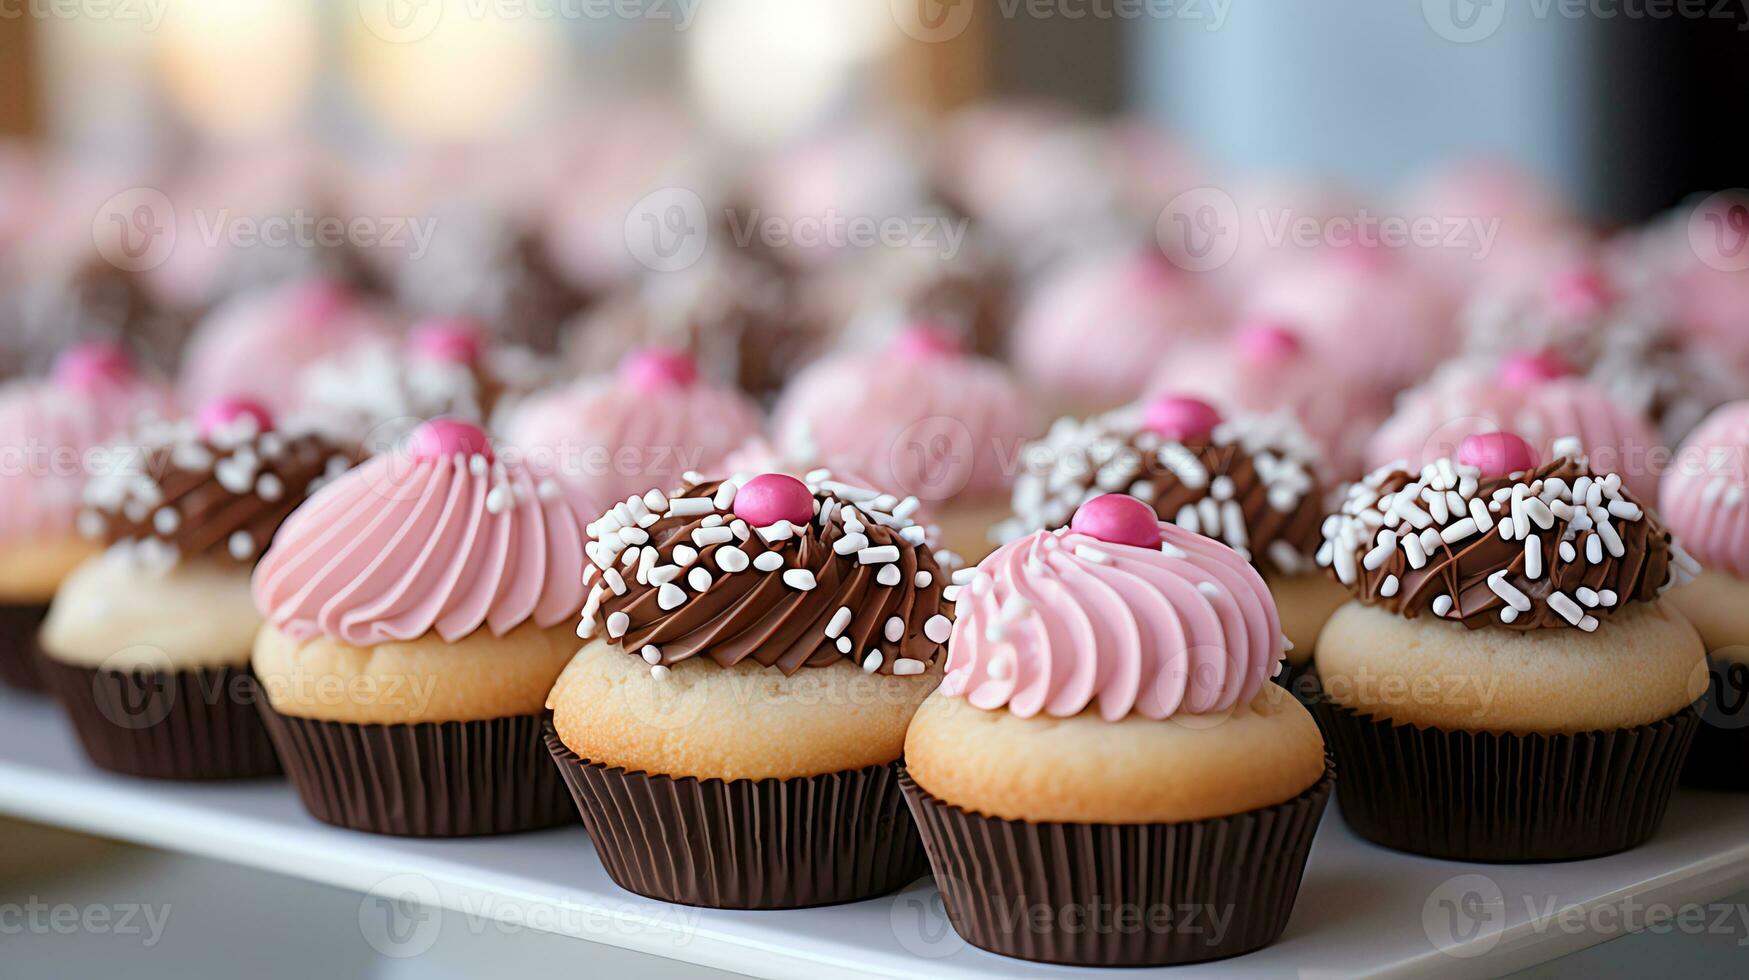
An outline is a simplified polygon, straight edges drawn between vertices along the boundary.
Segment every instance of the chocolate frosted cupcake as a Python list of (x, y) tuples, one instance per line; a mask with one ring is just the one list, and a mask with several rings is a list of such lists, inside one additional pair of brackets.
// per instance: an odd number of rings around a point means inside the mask
[(1343, 770), (1339, 799), (1351, 827), (1371, 840), (1410, 852), (1463, 860), (1534, 861), (1591, 857), (1632, 848), (1657, 831), (1699, 718), (1691, 706), (1704, 688), (1703, 647), (1693, 625), (1661, 596), (1699, 569), (1614, 473), (1595, 473), (1570, 441), (1551, 462), (1538, 465), (1529, 444), (1514, 435), (1495, 433), (1466, 439), (1457, 458), (1435, 460), (1418, 473), (1382, 469), (1351, 489), (1341, 513), (1327, 519), (1318, 558), (1356, 597), (1333, 616), (1318, 640), (1315, 662), (1326, 696), (1318, 708)]
[(1285, 416), (1241, 415), (1224, 420), (1213, 407), (1192, 398), (1166, 396), (1082, 422), (1059, 419), (1045, 439), (1027, 446), (1020, 457), (1024, 469), (1014, 488), (1014, 517), (1000, 529), (1008, 541), (1030, 532), (1065, 527), (1082, 504), (1106, 492), (1123, 492), (1150, 505), (1159, 518), (1227, 544), (1254, 565), (1265, 577), (1279, 610), (1291, 669), (1308, 664), (1318, 632), (1347, 594), (1318, 571), (1312, 557), (1317, 548), (1325, 495), (1319, 483), (1319, 452), (1294, 422)]
[[(963, 578), (943, 685), (919, 710), (906, 738), (906, 797), (918, 822), (951, 922), (970, 943), (1004, 955), (1075, 966), (1142, 966), (1186, 963), (1238, 955), (1272, 943), (1286, 925), (1332, 780), (1321, 736), (1307, 709), (1269, 681), (1284, 653), (1279, 620), (1263, 579), (1239, 554), (1215, 541), (1159, 521), (1148, 505), (1110, 493), (1082, 504), (1068, 529), (1036, 532), (1003, 547)], [(1219, 932), (1159, 912), (1205, 908), (1229, 919)]]
[(94, 764), (130, 775), (171, 779), (217, 779), (270, 775), (280, 769), (258, 714), (249, 657), (261, 620), (249, 596), (252, 569), (281, 523), (308, 494), (355, 463), (355, 452), (317, 431), (290, 426), (276, 431), (265, 410), (243, 401), (210, 404), (196, 420), (153, 426), (116, 451), (126, 464), (89, 482), (81, 530), (108, 549), (75, 569), (58, 591), (42, 632), (43, 667)]
[(322, 488), (289, 518), (254, 574), (254, 601), (267, 620), (256, 640), (252, 664), (266, 695), (263, 714), (279, 755), (306, 805), (319, 820), (354, 829), (409, 836), (452, 837), (532, 830), (573, 820), (558, 778), (540, 746), (540, 714), (545, 696), (576, 647), (571, 625), (584, 602), (582, 526), (553, 483), (537, 480), (520, 464), (495, 458), (483, 432), (465, 423), (439, 420), (417, 428), (402, 449), (373, 458)]
[(587, 641), (552, 691), (549, 742), (608, 872), (620, 886), (648, 897), (706, 907), (765, 909), (805, 907), (867, 899), (910, 883), (924, 871), (922, 851), (900, 798), (894, 769), (912, 713), (940, 680), (933, 664), (952, 625), (945, 614), (946, 575), (907, 514), (917, 503), (845, 485), (817, 472), (811, 485), (778, 473), (722, 482), (690, 482), (671, 497), (655, 491), (617, 505), (590, 527), (591, 589), (580, 632)]
[(104, 444), (147, 419), (172, 416), (172, 399), (164, 388), (140, 377), (125, 354), (113, 345), (87, 344), (64, 351), (48, 379), (11, 382), (0, 389), (0, 450), (7, 464), (0, 468), (0, 682), (25, 689), (43, 689), (44, 682), (36, 667), (37, 634), (56, 591), (72, 570), (102, 549), (79, 533), (77, 526), (84, 486), (98, 465), (107, 465), (108, 454), (94, 455)]
[(1715, 410), (1684, 442), (1662, 480), (1661, 510), (1673, 532), (1685, 543), (1703, 569), (1695, 579), (1670, 593), (1669, 603), (1683, 612), (1697, 628), (1708, 650), (1710, 682), (1703, 717), (1684, 775), (1687, 782), (1715, 788), (1749, 789), (1749, 402), (1734, 402)]

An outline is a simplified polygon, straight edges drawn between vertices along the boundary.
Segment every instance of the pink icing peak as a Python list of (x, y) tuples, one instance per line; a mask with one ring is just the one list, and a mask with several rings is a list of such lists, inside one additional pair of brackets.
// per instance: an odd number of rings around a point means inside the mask
[(1290, 362), (1301, 355), (1305, 346), (1300, 336), (1281, 321), (1265, 317), (1247, 320), (1238, 327), (1235, 336), (1235, 346), (1239, 353), (1250, 362), (1260, 364), (1280, 364)]
[(689, 387), (697, 381), (697, 370), (693, 359), (685, 352), (664, 348), (651, 347), (637, 350), (627, 355), (619, 369), (619, 376), (626, 384), (646, 393), (674, 387)]
[(960, 356), (964, 350), (954, 337), (935, 325), (927, 323), (920, 323), (907, 328), (895, 339), (893, 347), (896, 356), (909, 361), (915, 361)]
[(1070, 717), (1092, 708), (1109, 722), (1135, 714), (1158, 721), (1180, 714), (1213, 714), (1251, 703), (1276, 671), (1283, 652), (1279, 615), (1262, 577), (1242, 557), (1222, 544), (1171, 525), (1157, 525), (1164, 546), (1153, 549), (1117, 547), (1077, 531), (1038, 532), (1004, 546), (982, 562), (958, 604), (941, 693), (985, 710), (1005, 709), (1018, 716)]
[(354, 296), (348, 288), (337, 282), (325, 279), (317, 279), (301, 283), (294, 287), (288, 295), (288, 302), (296, 317), (308, 325), (325, 325), (338, 322), (344, 313), (354, 305)]
[(1457, 460), (1461, 465), (1477, 467), (1485, 477), (1501, 477), (1533, 470), (1537, 464), (1536, 453), (1528, 442), (1515, 434), (1504, 432), (1491, 432), (1466, 436), (1460, 445)]
[(423, 322), (410, 330), (408, 346), (414, 355), (427, 360), (471, 366), (479, 364), (486, 347), (484, 333), (473, 322), (463, 319), (443, 319)]
[(1503, 360), (1498, 370), (1499, 382), (1511, 389), (1524, 390), (1538, 387), (1551, 381), (1573, 376), (1576, 372), (1568, 362), (1554, 352), (1523, 352), (1512, 354)]
[(493, 457), (490, 440), (483, 430), (469, 423), (453, 419), (435, 419), (421, 425), (408, 437), (407, 452), (415, 460), (429, 460), (451, 458), (458, 454), (465, 456), (483, 455), (489, 462)]
[(252, 419), (259, 434), (273, 431), (275, 421), (267, 408), (254, 400), (238, 397), (225, 397), (209, 401), (199, 412), (197, 418), (198, 429), (203, 437), (210, 438), (216, 433), (230, 428), (243, 418)]
[(1560, 270), (1548, 282), (1548, 299), (1555, 313), (1566, 319), (1581, 319), (1596, 315), (1606, 309), (1615, 299), (1614, 289), (1606, 273), (1595, 265), (1585, 264)]
[(1195, 398), (1169, 395), (1155, 399), (1147, 406), (1143, 420), (1145, 427), (1165, 438), (1177, 441), (1197, 441), (1207, 439), (1222, 420), (1220, 413), (1206, 402)]
[(779, 473), (767, 473), (750, 479), (737, 490), (733, 506), (733, 513), (753, 527), (766, 527), (784, 520), (796, 525), (807, 525), (814, 517), (814, 496), (804, 483), (792, 476)]
[(131, 357), (118, 344), (102, 341), (94, 341), (71, 346), (60, 353), (52, 367), (52, 376), (56, 384), (75, 390), (88, 392), (102, 387), (125, 384), (135, 378), (135, 368)]
[(1706, 568), (1742, 579), (1749, 579), (1749, 401), (1739, 401), (1718, 408), (1687, 437), (1662, 476), (1659, 511), (1678, 540)]
[(1163, 539), (1158, 518), (1153, 508), (1135, 498), (1123, 494), (1109, 493), (1094, 498), (1081, 505), (1072, 519), (1071, 530), (1109, 543), (1152, 549), (1160, 548)]

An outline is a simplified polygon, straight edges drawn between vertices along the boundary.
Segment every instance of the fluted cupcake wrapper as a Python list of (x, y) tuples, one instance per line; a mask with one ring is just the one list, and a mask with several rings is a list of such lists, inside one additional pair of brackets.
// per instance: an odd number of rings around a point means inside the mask
[(38, 664), (93, 764), (110, 771), (138, 777), (172, 780), (214, 780), (277, 776), (282, 770), (257, 710), (260, 691), (249, 667), (227, 667), (177, 671), (115, 670), (71, 665), (43, 656)]
[(564, 745), (549, 722), (545, 729), (546, 745), (571, 792), (606, 871), (619, 886), (637, 894), (673, 903), (711, 908), (778, 910), (854, 902), (890, 893), (924, 876), (929, 865), (899, 789), (894, 765), (881, 765), (803, 778), (725, 781), (634, 772), (587, 761)]
[(40, 663), (38, 634), (49, 609), (48, 604), (0, 604), (0, 683), (18, 690), (41, 693), (49, 690)]
[(1709, 658), (1709, 687), (1701, 703), (1701, 720), (1681, 776), (1685, 784), (1708, 789), (1738, 791), (1749, 790), (1749, 664), (1735, 663)]
[(446, 838), (506, 834), (544, 829), (577, 822), (563, 787), (540, 744), (540, 715), (530, 715), (482, 721), (389, 725), (355, 724), (309, 719), (279, 714), (263, 699), (260, 710), (290, 778), (309, 812), (318, 820), (345, 828), (393, 836)]
[(1281, 935), (1290, 916), (1317, 828), (1334, 784), (1334, 766), (1327, 759), (1325, 775), (1307, 791), (1284, 803), (1222, 818), (1167, 824), (1038, 823), (985, 817), (937, 799), (902, 772), (901, 785), (920, 829), (950, 922), (968, 943), (997, 954), (1033, 961), (1081, 967), (1137, 967), (1187, 964), (1236, 956), (1267, 946)]
[(1497, 863), (1577, 860), (1617, 853), (1646, 842), (1660, 826), (1701, 716), (1693, 705), (1666, 719), (1633, 728), (1565, 734), (1522, 734), (1452, 731), (1386, 721), (1320, 697), (1313, 708), (1344, 774), (1336, 793), (1342, 814), (1355, 833), (1386, 847), (1431, 857)]

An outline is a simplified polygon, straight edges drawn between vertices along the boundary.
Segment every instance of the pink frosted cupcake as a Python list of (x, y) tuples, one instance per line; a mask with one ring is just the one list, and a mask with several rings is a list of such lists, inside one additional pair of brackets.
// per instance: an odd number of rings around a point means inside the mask
[(258, 401), (277, 415), (297, 411), (301, 406), (303, 376), (311, 366), (364, 344), (393, 337), (394, 326), (361, 303), (350, 291), (326, 279), (305, 281), (239, 296), (214, 311), (197, 329), (186, 350), (179, 390), (188, 404), (203, 404), (227, 397), (246, 397)]
[(939, 520), (943, 547), (961, 556), (977, 557), (989, 552), (991, 529), (1007, 515), (1007, 498), (1015, 472), (1015, 453), (1035, 432), (1034, 417), (1018, 383), (998, 363), (965, 354), (942, 333), (922, 325), (908, 330), (881, 352), (839, 354), (805, 369), (787, 389), (773, 415), (773, 437), (779, 452), (790, 458), (819, 459), (827, 466), (869, 476), (873, 485), (899, 496), (913, 496), (928, 504)]
[(1669, 602), (1684, 613), (1699, 631), (1709, 653), (1711, 679), (1700, 729), (1684, 776), (1689, 782), (1722, 788), (1749, 789), (1749, 402), (1736, 402), (1717, 409), (1684, 442), (1663, 479), (1661, 489), (1662, 512), (1668, 526), (1702, 567), (1696, 579), (1669, 593)]
[(329, 824), (386, 834), (447, 837), (516, 832), (568, 821), (564, 790), (540, 746), (540, 717), (547, 693), (577, 646), (573, 628), (584, 602), (583, 527), (556, 487), (515, 461), (496, 459), (483, 431), (464, 423), (436, 420), (414, 431), (404, 448), (374, 458), (322, 488), (287, 519), (253, 575), (254, 603), (266, 621), (254, 645), (253, 668), (266, 695), (263, 716), (287, 772), (313, 816)]
[(1046, 279), (1022, 309), (1011, 343), (1017, 369), (1052, 415), (1085, 416), (1126, 404), (1143, 394), (1153, 368), (1186, 341), (1213, 333), (1223, 322), (1220, 311), (1195, 278), (1155, 253), (1081, 260)]
[[(1234, 956), (1270, 944), (1284, 929), (1332, 782), (1319, 730), (1307, 710), (1270, 681), (1282, 658), (1280, 623), (1263, 579), (1241, 556), (1216, 541), (1158, 521), (1150, 508), (1133, 498), (1106, 494), (1082, 505), (1068, 528), (1021, 537), (962, 574), (943, 683), (919, 709), (906, 735), (904, 787), (954, 928), (972, 944), (1008, 956), (1075, 966), (1161, 966)], [(1193, 906), (1235, 913), (1220, 935), (1153, 917), (1129, 922), (1080, 917), (1015, 927), (1013, 909), (1102, 910)]]
[(1180, 349), (1162, 362), (1149, 385), (1150, 393), (1181, 393), (1204, 398), (1227, 414), (1267, 415), (1280, 413), (1295, 420), (1317, 446), (1325, 466), (1336, 477), (1355, 477), (1364, 471), (1365, 442), (1373, 429), (1389, 414), (1390, 400), (1369, 388), (1329, 383), (1336, 369), (1310, 348), (1292, 324), (1258, 317), (1240, 324), (1232, 336), (1195, 342)]
[(1467, 436), (1508, 429), (1528, 439), (1544, 458), (1552, 458), (1555, 441), (1572, 436), (1599, 467), (1619, 473), (1640, 500), (1655, 501), (1659, 484), (1653, 456), (1662, 444), (1655, 429), (1596, 384), (1573, 375), (1570, 366), (1552, 355), (1521, 354), (1510, 357), (1498, 365), (1458, 363), (1447, 367), (1427, 383), (1401, 396), (1395, 413), (1373, 437), (1366, 457), (1371, 468), (1399, 462), (1416, 468), (1440, 458), (1454, 456)]
[(615, 374), (594, 377), (528, 397), (505, 422), (506, 442), (517, 447), (538, 471), (556, 478), (580, 515), (589, 521), (615, 502), (657, 488), (677, 487), (686, 473), (718, 470), (725, 456), (762, 430), (762, 416), (757, 406), (735, 389), (700, 379), (694, 361), (682, 352), (648, 347), (629, 354)]
[(173, 398), (165, 387), (142, 378), (124, 353), (112, 345), (90, 344), (64, 351), (48, 379), (11, 382), (0, 389), (0, 449), (9, 461), (0, 473), (0, 551), (0, 681), (35, 690), (43, 684), (36, 669), (37, 633), (55, 593), (72, 570), (102, 549), (79, 533), (78, 523), (86, 482), (101, 469), (127, 462), (96, 450), (146, 420), (174, 416)]

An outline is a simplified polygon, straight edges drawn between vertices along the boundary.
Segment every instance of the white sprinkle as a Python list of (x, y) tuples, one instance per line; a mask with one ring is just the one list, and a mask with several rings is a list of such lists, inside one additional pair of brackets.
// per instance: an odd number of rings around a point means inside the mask
[(944, 588), (942, 593), (944, 601), (951, 603), (957, 602), (963, 587), (956, 585), (949, 585)]
[(833, 543), (832, 547), (834, 552), (841, 556), (848, 555), (868, 547), (869, 541), (864, 534), (847, 534)]
[(612, 612), (607, 618), (606, 625), (609, 637), (617, 639), (624, 636), (628, 630), (630, 623), (629, 616), (623, 611)]
[(691, 539), (698, 548), (705, 548), (717, 545), (727, 544), (735, 539), (731, 530), (725, 527), (698, 528), (692, 532)]
[(750, 563), (748, 556), (739, 547), (725, 546), (714, 553), (714, 560), (721, 571), (732, 574), (746, 570)]
[(1586, 557), (1588, 563), (1594, 565), (1601, 564), (1604, 560), (1602, 540), (1596, 533), (1587, 534), (1585, 541)]
[(1441, 594), (1433, 600), (1431, 608), (1435, 616), (1442, 617), (1447, 616), (1453, 609), (1453, 601), (1451, 596), (1447, 594)]
[(1401, 541), (1411, 568), (1417, 570), (1423, 568), (1427, 563), (1427, 555), (1417, 536), (1409, 535)]
[(951, 633), (952, 622), (943, 615), (937, 614), (926, 621), (923, 628), (924, 633), (927, 639), (936, 644), (946, 643)]
[(708, 570), (702, 567), (694, 567), (688, 572), (687, 579), (688, 585), (696, 592), (706, 592), (710, 587), (713, 580)]
[(1471, 517), (1466, 517), (1444, 528), (1440, 533), (1440, 540), (1446, 544), (1453, 544), (1466, 539), (1478, 533), (1479, 529), (1476, 521)]
[(883, 565), (876, 576), (877, 584), (888, 587), (897, 586), (902, 580), (902, 574), (896, 564)]
[(501, 514), (510, 508), (512, 497), (508, 486), (502, 484), (489, 491), (486, 500), (486, 506), (489, 513), (494, 515)]
[(785, 571), (782, 576), (783, 583), (800, 591), (811, 591), (816, 587), (817, 583), (814, 575), (809, 569), (796, 568)]
[(1506, 606), (1501, 609), (1499, 615), (1503, 624), (1511, 624), (1518, 618), (1519, 610), (1511, 606)]
[(1575, 596), (1582, 606), (1589, 607), (1597, 607), (1600, 603), (1599, 596), (1597, 592), (1587, 587), (1581, 586), (1575, 590)]
[(898, 561), (900, 557), (899, 547), (892, 545), (862, 548), (857, 553), (858, 562), (863, 565), (889, 563)]
[(928, 570), (918, 570), (913, 577), (913, 586), (918, 589), (924, 589), (929, 587), (933, 582), (933, 576)]
[(697, 497), (680, 497), (669, 501), (668, 513), (676, 517), (683, 517), (700, 516), (711, 513), (714, 508), (711, 498)]
[(657, 601), (659, 608), (665, 611), (670, 611), (677, 608), (686, 602), (687, 598), (686, 593), (676, 584), (669, 582), (661, 585), (658, 590)]
[(626, 594), (628, 589), (623, 577), (617, 569), (609, 568), (602, 573), (603, 579), (615, 596), (622, 596)]
[(650, 536), (646, 530), (636, 527), (624, 527), (618, 533), (619, 538), (625, 545), (642, 545), (649, 542)]
[(924, 672), (926, 666), (922, 661), (904, 658), (894, 660), (893, 667), (893, 674), (901, 676), (917, 675)]
[(1532, 535), (1525, 539), (1524, 545), (1525, 563), (1525, 574), (1528, 579), (1535, 580), (1542, 576), (1543, 566), (1542, 542), (1540, 536)]
[(1111, 557), (1105, 552), (1086, 544), (1078, 544), (1075, 548), (1076, 555), (1085, 560), (1102, 565), (1111, 563)]
[(267, 473), (260, 476), (256, 483), (256, 492), (264, 501), (275, 502), (283, 497), (285, 490), (283, 481), (277, 476), (271, 473)]
[(656, 665), (651, 667), (650, 673), (653, 679), (659, 682), (667, 680), (671, 673), (671, 669), (663, 665)]
[(730, 531), (737, 539), (744, 542), (750, 540), (751, 536), (751, 531), (746, 522), (740, 519), (736, 519), (729, 524)]
[(180, 525), (180, 516), (173, 508), (165, 507), (154, 512), (152, 519), (153, 526), (157, 533), (164, 535), (169, 535), (174, 533)]
[(1563, 562), (1570, 563), (1576, 560), (1577, 554), (1573, 545), (1570, 541), (1564, 540), (1559, 543), (1559, 553)]
[(737, 485), (731, 481), (726, 481), (720, 485), (711, 501), (717, 510), (724, 511), (730, 510), (737, 492)]
[(884, 626), (884, 636), (890, 642), (898, 643), (904, 637), (904, 621), (901, 617), (893, 616), (888, 619)]
[(760, 537), (768, 544), (775, 543), (790, 539), (795, 533), (794, 526), (786, 520), (780, 520), (774, 524), (756, 529)]
[(239, 530), (231, 534), (227, 540), (227, 546), (230, 556), (239, 561), (245, 560), (255, 553), (255, 543), (248, 531)]
[(1611, 590), (1603, 590), (1598, 593), (1598, 597), (1600, 605), (1607, 608), (1615, 606), (1619, 600), (1618, 594)]
[(1506, 580), (1506, 572), (1502, 570), (1494, 573), (1488, 577), (1487, 584), (1494, 593), (1510, 605), (1512, 609), (1522, 612), (1531, 610), (1531, 600), (1523, 593)]
[(1619, 499), (1610, 501), (1607, 507), (1608, 513), (1617, 518), (1628, 521), (1637, 521), (1642, 518), (1643, 512), (1639, 507), (1630, 501)]
[(881, 652), (877, 650), (870, 650), (862, 665), (862, 669), (869, 674), (878, 671), (883, 662), (883, 656)]
[(644, 549), (639, 557), (636, 579), (640, 584), (650, 584), (650, 575), (656, 566), (659, 555), (656, 548), (652, 547)]
[(656, 646), (647, 644), (641, 649), (640, 654), (643, 660), (650, 665), (655, 665), (660, 664), (662, 657), (660, 649)]
[(682, 571), (680, 566), (672, 564), (664, 564), (651, 569), (648, 578), (648, 584), (660, 586), (668, 584), (678, 579)]
[(1199, 592), (1212, 598), (1219, 598), (1222, 594), (1221, 589), (1212, 582), (1204, 581), (1198, 583), (1197, 587)]
[(849, 655), (852, 650), (852, 642), (848, 636), (839, 636), (835, 642), (835, 648), (842, 654)]
[(829, 621), (824, 631), (827, 638), (837, 639), (849, 625), (852, 620), (852, 611), (847, 607), (840, 607)]
[(1394, 597), (1398, 592), (1400, 588), (1400, 581), (1396, 575), (1388, 575), (1380, 585), (1379, 594), (1381, 597), (1388, 598)]
[(1602, 538), (1604, 545), (1612, 556), (1619, 558), (1625, 556), (1625, 545), (1611, 523), (1607, 519), (1598, 520), (1596, 527), (1597, 534)]
[(673, 549), (672, 556), (673, 564), (680, 568), (689, 568), (699, 557), (698, 550), (686, 545), (678, 545)]
[(1579, 628), (1586, 632), (1595, 632), (1599, 626), (1599, 621), (1594, 616), (1588, 615), (1584, 615), (1577, 624)]
[(1549, 606), (1570, 624), (1577, 626), (1585, 614), (1578, 604), (1563, 592), (1555, 590), (1548, 598)]
[(780, 553), (773, 551), (766, 551), (754, 558), (752, 563), (754, 568), (760, 571), (767, 572), (775, 571), (785, 563)]

